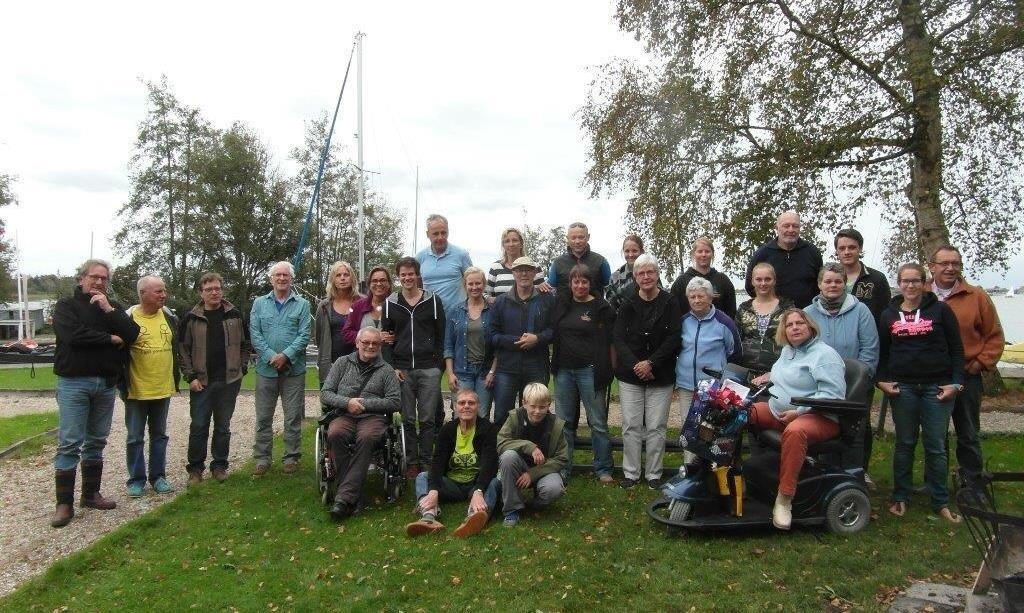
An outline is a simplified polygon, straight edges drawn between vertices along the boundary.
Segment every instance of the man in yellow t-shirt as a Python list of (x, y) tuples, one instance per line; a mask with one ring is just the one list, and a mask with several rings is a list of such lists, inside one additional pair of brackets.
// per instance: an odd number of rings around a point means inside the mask
[(174, 490), (166, 477), (166, 450), (168, 438), (166, 428), (170, 398), (177, 390), (176, 340), (177, 319), (170, 310), (164, 307), (167, 293), (164, 282), (157, 276), (144, 276), (137, 281), (139, 304), (129, 309), (128, 313), (139, 326), (140, 332), (137, 339), (130, 347), (130, 358), (125, 405), (125, 420), (127, 432), (126, 457), (128, 474), (127, 495), (134, 498), (142, 496), (147, 478), (147, 466), (143, 451), (147, 426), (150, 435), (148, 480), (155, 492), (165, 494)]

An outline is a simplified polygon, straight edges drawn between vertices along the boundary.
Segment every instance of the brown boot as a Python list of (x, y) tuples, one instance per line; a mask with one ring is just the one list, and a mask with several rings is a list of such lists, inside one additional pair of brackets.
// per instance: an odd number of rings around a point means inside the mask
[(103, 460), (87, 460), (82, 462), (82, 471), (83, 475), (82, 484), (82, 493), (80, 501), (80, 506), (104, 510), (110, 510), (116, 508), (116, 503), (112, 500), (104, 498), (99, 491), (101, 485), (103, 464)]
[(55, 470), (56, 509), (51, 520), (51, 526), (57, 528), (66, 526), (70, 522), (74, 515), (73, 506), (73, 497), (75, 488), (76, 472), (73, 468), (72, 470)]

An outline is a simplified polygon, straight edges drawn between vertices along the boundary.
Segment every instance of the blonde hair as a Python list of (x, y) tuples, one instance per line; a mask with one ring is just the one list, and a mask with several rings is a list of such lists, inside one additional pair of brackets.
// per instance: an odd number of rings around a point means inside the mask
[(541, 383), (534, 382), (526, 385), (522, 391), (523, 404), (550, 405), (552, 400), (551, 394), (547, 386)]
[(691, 256), (696, 250), (698, 246), (703, 245), (707, 247), (712, 253), (714, 256), (714, 246), (710, 238), (702, 236), (694, 240), (693, 244), (690, 251)]
[(798, 314), (804, 321), (812, 331), (812, 339), (820, 335), (820, 328), (813, 318), (809, 317), (803, 310), (795, 307), (791, 307), (784, 310), (780, 317), (774, 340), (777, 346), (781, 347), (789, 344), (785, 329), (786, 324), (788, 319), (791, 315)]
[(521, 244), (521, 252), (520, 257), (527, 253), (526, 248), (525, 239), (522, 233), (518, 228), (513, 227), (509, 227), (501, 232), (501, 248), (503, 256), (503, 261), (508, 261), (508, 255), (504, 245), (504, 240), (508, 235), (513, 233), (517, 235)]
[(484, 282), (486, 283), (486, 273), (480, 268), (475, 266), (471, 266), (466, 268), (462, 276), (462, 285), (463, 289), (468, 291), (467, 282), (469, 276), (473, 274), (478, 274), (482, 277)]
[(337, 261), (330, 266), (327, 278), (326, 291), (328, 299), (333, 300), (337, 297), (337, 289), (334, 285), (333, 280), (338, 271), (344, 268), (348, 271), (352, 279), (349, 297), (355, 299), (359, 294), (357, 290), (359, 281), (358, 276), (352, 265), (345, 261)]

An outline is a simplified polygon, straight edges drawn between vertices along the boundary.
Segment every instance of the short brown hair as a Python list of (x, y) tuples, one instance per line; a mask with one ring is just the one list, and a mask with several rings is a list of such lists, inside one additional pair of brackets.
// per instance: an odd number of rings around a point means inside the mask
[(400, 274), (400, 270), (403, 268), (412, 268), (417, 276), (420, 276), (420, 264), (416, 259), (410, 256), (406, 256), (401, 258), (396, 262), (394, 270), (395, 270), (395, 274)]
[(222, 276), (218, 273), (210, 271), (212, 272), (206, 272), (202, 274), (198, 282), (197, 289), (201, 290), (206, 284), (216, 281), (223, 287), (223, 280)]
[(898, 269), (896, 277), (897, 284), (901, 281), (902, 273), (906, 270), (914, 270), (920, 273), (923, 282), (927, 282), (929, 277), (926, 268), (920, 264), (915, 262), (908, 262), (901, 265)]
[(794, 314), (798, 314), (805, 322), (812, 331), (812, 338), (817, 337), (820, 333), (820, 328), (813, 318), (809, 317), (803, 310), (795, 307), (791, 307), (784, 310), (780, 317), (774, 340), (777, 346), (789, 345), (785, 330), (786, 323), (789, 317)]
[(569, 277), (570, 281), (577, 278), (581, 278), (590, 280), (590, 268), (586, 264), (578, 263), (572, 267), (569, 273)]

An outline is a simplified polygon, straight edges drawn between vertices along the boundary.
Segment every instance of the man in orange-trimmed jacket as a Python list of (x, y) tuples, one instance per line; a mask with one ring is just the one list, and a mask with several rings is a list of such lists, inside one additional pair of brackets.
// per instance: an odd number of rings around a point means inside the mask
[(956, 454), (962, 477), (970, 478), (983, 471), (983, 461), (978, 433), (980, 429), (980, 408), (982, 389), (981, 373), (995, 369), (1005, 344), (1004, 334), (993, 302), (982, 288), (970, 285), (962, 276), (963, 260), (958, 249), (947, 245), (939, 248), (933, 253), (929, 263), (932, 280), (931, 290), (955, 312), (964, 346), (964, 362), (965, 378), (963, 386), (956, 398), (952, 418), (957, 437)]

